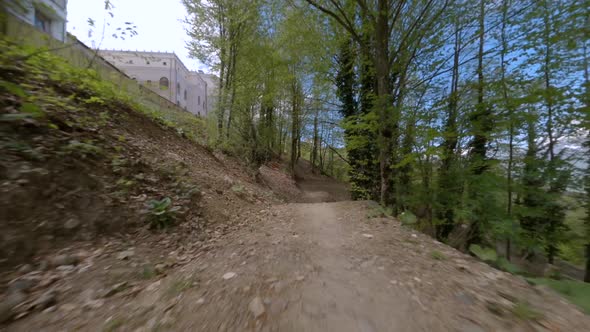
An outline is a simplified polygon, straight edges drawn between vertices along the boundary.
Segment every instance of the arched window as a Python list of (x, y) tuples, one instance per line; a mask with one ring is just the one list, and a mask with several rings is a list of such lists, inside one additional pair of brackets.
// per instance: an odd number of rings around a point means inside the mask
[(180, 83), (177, 83), (176, 87), (177, 93), (177, 95), (180, 95), (181, 87)]
[(187, 100), (187, 91), (185, 88), (184, 93), (184, 100)]
[(159, 82), (160, 88), (162, 90), (167, 90), (169, 87), (169, 82), (168, 78), (164, 77), (162, 77)]

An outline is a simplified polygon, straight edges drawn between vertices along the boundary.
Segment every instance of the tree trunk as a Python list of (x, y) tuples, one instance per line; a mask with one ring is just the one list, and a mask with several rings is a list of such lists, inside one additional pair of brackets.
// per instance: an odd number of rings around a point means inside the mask
[(318, 147), (319, 143), (318, 122), (319, 111), (317, 109), (314, 116), (314, 126), (313, 133), (314, 131), (313, 140), (313, 146), (311, 156), (311, 160), (312, 166), (315, 172), (315, 170), (317, 165)]
[(295, 175), (295, 168), (297, 161), (298, 157), (299, 137), (299, 110), (300, 106), (299, 101), (300, 96), (298, 83), (295, 78), (292, 83), (292, 117), (291, 140), (291, 155), (290, 166), (293, 178)]
[[(550, 10), (547, 3), (548, 0), (543, 1), (544, 13), (544, 35), (545, 51), (544, 66), (545, 102), (547, 110), (547, 116), (546, 127), (548, 138), (549, 167), (548, 171), (549, 175), (549, 193), (554, 194), (558, 194), (560, 185), (555, 179), (557, 174), (555, 150), (554, 123), (554, 103), (551, 91), (551, 59), (552, 55), (551, 50), (551, 32)], [(552, 238), (557, 230), (559, 221), (554, 214), (549, 214), (548, 230), (546, 236)], [(549, 240), (546, 249), (547, 258), (550, 264), (554, 264), (554, 258), (557, 253), (557, 243)], [(559, 209), (559, 207), (553, 207), (552, 209)]]
[(511, 259), (511, 240), (514, 227), (512, 218), (513, 202), (513, 175), (514, 153), (514, 140), (515, 134), (514, 121), (514, 111), (510, 101), (509, 102), (508, 87), (506, 80), (506, 62), (505, 58), (508, 51), (508, 45), (506, 35), (506, 29), (508, 22), (508, 11), (509, 7), (508, 0), (503, 0), (502, 5), (501, 46), (501, 74), (502, 92), (505, 110), (507, 111), (509, 124), (509, 144), (508, 148), (509, 150), (507, 170), (507, 214), (510, 219), (511, 227), (508, 236), (507, 236), (505, 249), (506, 253), (506, 258), (509, 262)]
[(379, 121), (379, 135), (378, 139), (379, 149), (380, 189), (380, 203), (385, 206), (389, 203), (390, 167), (392, 133), (392, 126), (394, 125), (391, 120), (390, 104), (389, 47), (389, 1), (385, 0), (378, 0), (377, 7), (375, 33), (375, 53), (374, 57), (375, 65), (375, 72), (377, 84), (376, 95), (376, 99)]
[[(586, 161), (587, 163), (586, 167), (585, 182), (586, 204), (586, 218), (585, 222), (586, 230), (586, 265), (584, 282), (590, 283), (590, 156), (588, 156)], [(588, 60), (588, 33), (590, 30), (590, 13), (587, 13), (586, 18), (586, 27), (587, 27), (584, 40), (583, 55), (583, 63), (585, 87), (583, 97), (585, 109), (590, 111), (590, 76)], [(586, 111), (586, 119), (582, 119), (586, 122), (586, 129), (590, 128), (590, 115)], [(586, 139), (585, 146), (588, 152), (590, 150), (590, 132), (589, 132)], [(587, 8), (589, 12), (590, 8)]]
[[(232, 121), (232, 115), (235, 104), (236, 87), (236, 83), (232, 82), (231, 86), (231, 90), (229, 110), (227, 127), (226, 134), (227, 139), (230, 137), (230, 133)], [(231, 76), (232, 80), (235, 80), (236, 67), (237, 51), (237, 44), (236, 46), (237, 41), (232, 40), (232, 44), (230, 48), (231, 68)], [(233, 37), (238, 39), (239, 34)]]
[(440, 240), (446, 240), (454, 227), (454, 209), (458, 202), (459, 181), (456, 177), (455, 171), (456, 165), (456, 150), (458, 142), (457, 117), (458, 99), (459, 65), (461, 42), (461, 31), (458, 23), (456, 23), (455, 32), (455, 39), (452, 76), (447, 118), (445, 126), (443, 148), (439, 179), (439, 199), (440, 211), (438, 211), (438, 217), (443, 223), (437, 227), (437, 238)]

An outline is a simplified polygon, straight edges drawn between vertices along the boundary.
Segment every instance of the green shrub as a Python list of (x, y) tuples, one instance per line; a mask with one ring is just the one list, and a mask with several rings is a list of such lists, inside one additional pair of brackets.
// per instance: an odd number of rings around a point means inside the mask
[(151, 200), (147, 203), (147, 207), (148, 219), (151, 228), (162, 229), (171, 226), (175, 222), (177, 213), (180, 208), (172, 206), (172, 200), (168, 197), (166, 197), (161, 200)]
[(402, 225), (413, 225), (417, 223), (417, 218), (412, 212), (408, 211), (403, 211), (398, 217), (399, 220), (401, 221)]
[(493, 263), (497, 261), (498, 257), (494, 249), (482, 247), (476, 244), (474, 244), (469, 247), (469, 251), (481, 260), (489, 263)]

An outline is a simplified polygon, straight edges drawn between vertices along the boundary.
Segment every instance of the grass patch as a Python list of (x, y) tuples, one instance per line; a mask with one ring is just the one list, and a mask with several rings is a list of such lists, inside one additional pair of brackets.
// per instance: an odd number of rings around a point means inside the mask
[(527, 280), (531, 283), (537, 285), (545, 285), (556, 291), (567, 299), (581, 308), (586, 314), (590, 314), (590, 283), (586, 283), (578, 281), (568, 280), (557, 280), (542, 278), (528, 278)]
[(431, 251), (430, 255), (433, 259), (441, 261), (447, 259), (447, 256), (445, 255), (441, 252), (437, 250), (432, 250), (434, 251)]
[(149, 280), (157, 276), (157, 272), (154, 266), (150, 264), (146, 264), (142, 266), (142, 267), (140, 275), (140, 278), (145, 280)]
[(111, 319), (105, 323), (105, 325), (103, 328), (103, 332), (111, 332), (115, 331), (124, 325), (125, 320), (121, 318), (113, 318)]
[(187, 290), (193, 287), (193, 283), (192, 280), (187, 280), (177, 279), (172, 282), (169, 286), (166, 293), (169, 297), (174, 297)]
[(539, 320), (543, 318), (543, 314), (537, 311), (533, 308), (527, 303), (522, 301), (517, 303), (511, 308), (511, 312), (518, 318), (522, 320), (529, 321), (535, 321)]

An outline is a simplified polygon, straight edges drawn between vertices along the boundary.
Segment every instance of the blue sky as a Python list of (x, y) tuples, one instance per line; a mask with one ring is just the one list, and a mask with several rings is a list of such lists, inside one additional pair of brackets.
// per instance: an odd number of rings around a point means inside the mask
[[(113, 11), (114, 17), (110, 17), (104, 9), (104, 0), (68, 0), (68, 31), (90, 47), (95, 47), (100, 44), (100, 48), (113, 49), (159, 51), (175, 52), (188, 68), (192, 70), (202, 69), (208, 72), (207, 68), (197, 60), (189, 58), (188, 51), (185, 46), (189, 38), (186, 33), (183, 21), (187, 13), (180, 0), (111, 0), (115, 7)], [(132, 22), (137, 28), (138, 35), (132, 38), (116, 39), (112, 37), (117, 27), (124, 26), (124, 22)], [(88, 33), (90, 28), (88, 22), (89, 17), (97, 23), (92, 36)], [(105, 29), (104, 40), (100, 43), (102, 37), (103, 21), (111, 24)]]

